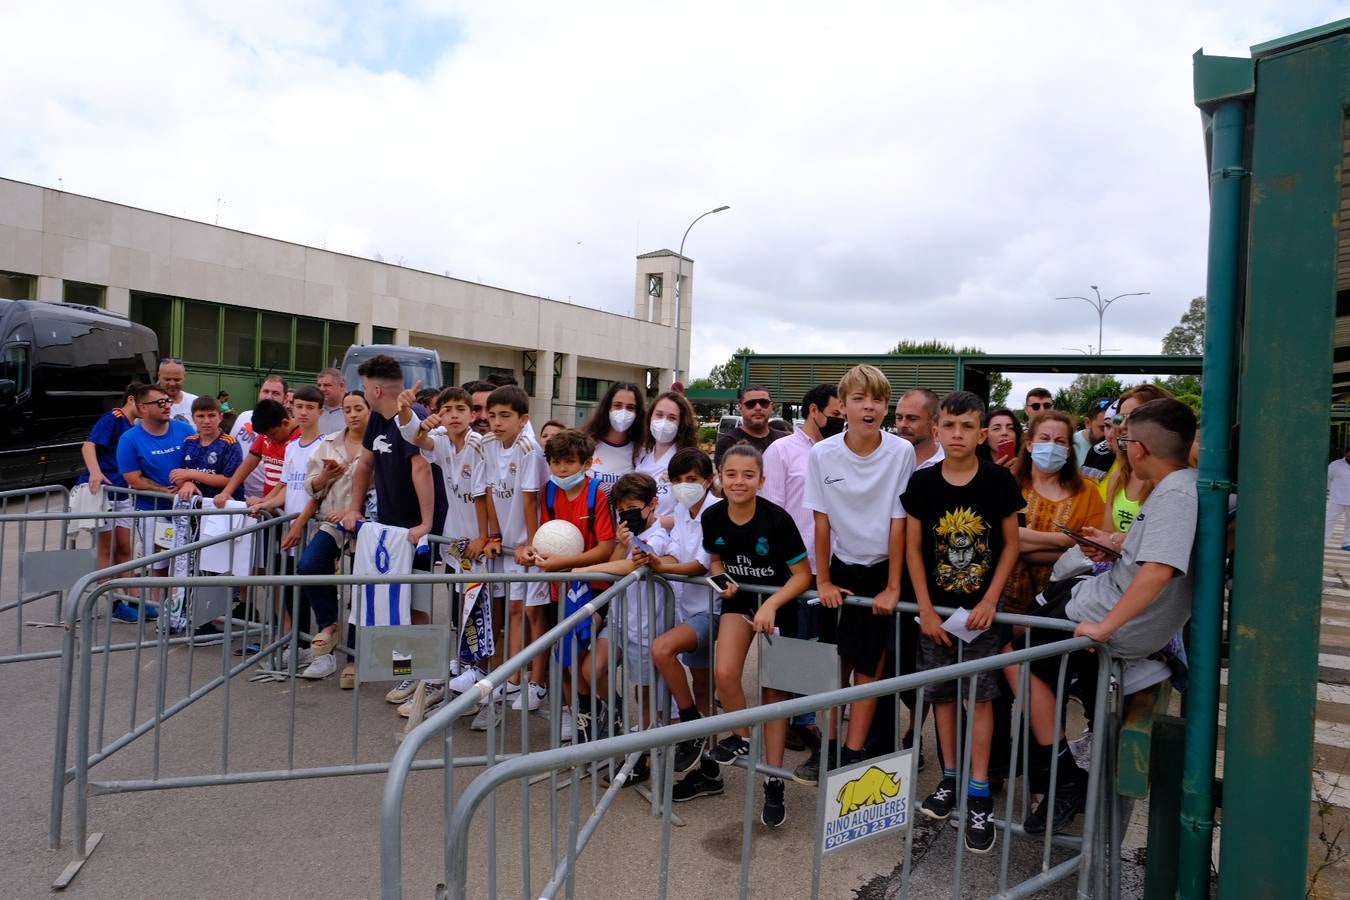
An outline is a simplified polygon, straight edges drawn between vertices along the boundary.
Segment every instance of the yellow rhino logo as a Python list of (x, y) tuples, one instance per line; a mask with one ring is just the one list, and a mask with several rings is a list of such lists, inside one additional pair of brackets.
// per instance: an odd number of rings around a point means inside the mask
[(841, 788), (836, 798), (840, 805), (840, 816), (845, 816), (865, 806), (878, 805), (898, 794), (900, 786), (897, 773), (889, 773), (874, 765), (865, 770), (859, 777), (844, 784)]

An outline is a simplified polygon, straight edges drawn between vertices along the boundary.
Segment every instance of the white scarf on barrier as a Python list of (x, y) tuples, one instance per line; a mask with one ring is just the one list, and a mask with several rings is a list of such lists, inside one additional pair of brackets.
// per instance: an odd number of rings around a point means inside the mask
[[(194, 496), (187, 500), (175, 498), (172, 525), (171, 550), (176, 550), (197, 540), (198, 516), (179, 514), (183, 511), (201, 509), (201, 496)], [(181, 586), (170, 589), (170, 627), (173, 632), (180, 633), (186, 630), (190, 625), (189, 589)], [(176, 553), (170, 563), (170, 578), (185, 578), (196, 574), (197, 551)]]
[[(199, 569), (205, 573), (247, 576), (252, 575), (252, 563), (254, 534), (246, 534), (230, 540), (223, 540), (199, 551)], [(199, 533), (202, 540), (223, 536), (243, 528), (251, 521), (242, 515), (209, 515), (201, 517)], [(241, 501), (229, 500), (224, 508), (243, 511), (247, 505)]]

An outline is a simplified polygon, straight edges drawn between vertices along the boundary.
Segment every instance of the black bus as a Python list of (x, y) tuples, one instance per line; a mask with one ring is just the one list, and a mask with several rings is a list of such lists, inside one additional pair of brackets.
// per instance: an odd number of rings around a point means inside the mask
[(121, 404), (123, 388), (131, 381), (150, 382), (157, 371), (158, 341), (153, 331), (120, 315), (93, 307), (55, 302), (0, 300), (0, 490), (71, 481), (85, 469), (80, 448), (96, 420), (105, 412)]

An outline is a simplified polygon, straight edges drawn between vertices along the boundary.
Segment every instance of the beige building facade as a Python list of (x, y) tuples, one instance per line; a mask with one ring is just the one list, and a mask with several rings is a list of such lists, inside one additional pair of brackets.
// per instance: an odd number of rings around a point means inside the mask
[(237, 408), (250, 402), (263, 375), (275, 370), (302, 384), (324, 366), (336, 363), (352, 343), (393, 343), (437, 350), (446, 383), (463, 383), (497, 371), (510, 371), (532, 396), (532, 419), (580, 422), (614, 381), (630, 381), (652, 392), (669, 386), (675, 364), (674, 289), (677, 268), (682, 268), (680, 368), (688, 371), (693, 262), (665, 249), (637, 257), (633, 315), (627, 316), (180, 218), (7, 179), (0, 179), (0, 298), (86, 303), (127, 315), (157, 331), (162, 356), (183, 357), (189, 372), (188, 389), (198, 394), (229, 390)]

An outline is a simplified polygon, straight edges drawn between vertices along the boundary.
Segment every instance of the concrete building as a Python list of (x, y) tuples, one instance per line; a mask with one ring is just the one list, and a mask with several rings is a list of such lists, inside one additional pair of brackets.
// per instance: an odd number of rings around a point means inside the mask
[[(531, 396), (534, 419), (581, 422), (613, 381), (630, 381), (651, 391), (669, 386), (673, 372), (675, 253), (663, 250), (638, 256), (632, 317), (252, 234), (0, 178), (0, 298), (83, 303), (123, 313), (157, 331), (162, 357), (182, 357), (189, 373), (187, 388), (198, 395), (228, 390), (238, 405), (249, 402), (266, 372), (276, 371), (299, 383), (312, 381), (319, 368), (339, 362), (352, 343), (392, 343), (426, 347), (439, 352), (446, 384), (461, 383), (498, 371), (511, 371)], [(688, 371), (693, 262), (683, 262), (681, 369)]]

